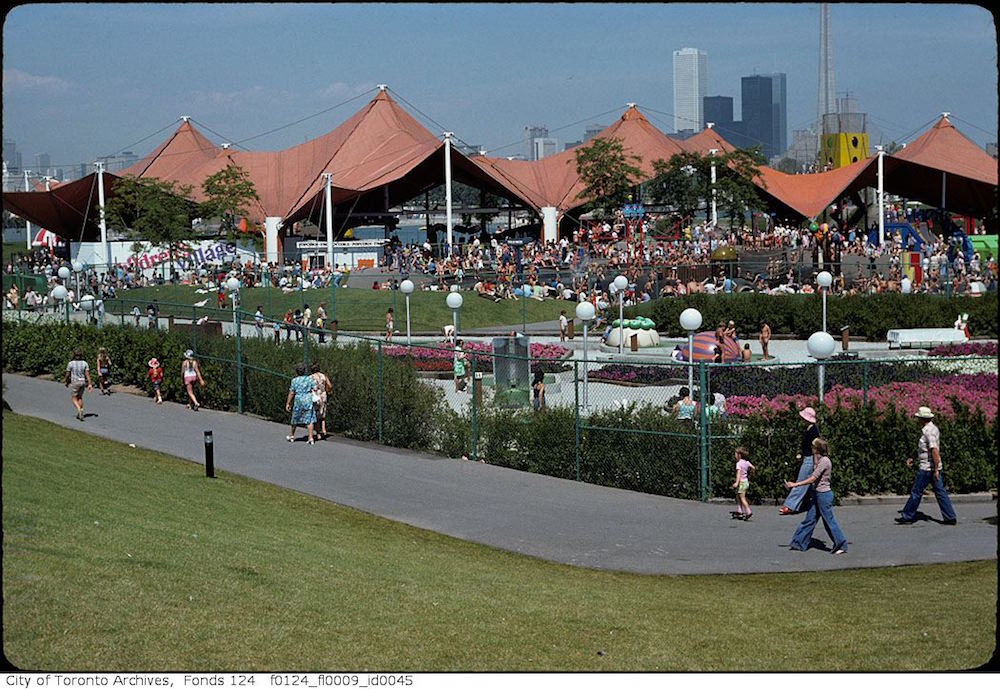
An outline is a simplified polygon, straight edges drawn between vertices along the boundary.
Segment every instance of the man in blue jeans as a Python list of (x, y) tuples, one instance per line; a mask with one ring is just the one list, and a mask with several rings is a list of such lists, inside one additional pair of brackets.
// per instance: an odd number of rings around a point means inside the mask
[[(941, 476), (942, 466), (940, 456), (940, 431), (933, 422), (934, 415), (928, 407), (922, 405), (914, 416), (924, 420), (924, 424), (918, 446), (918, 471), (912, 488), (910, 497), (903, 509), (901, 515), (895, 521), (901, 524), (913, 523), (925, 489), (930, 482), (932, 487), (942, 516), (942, 523), (946, 525), (955, 525), (957, 521), (956, 515)], [(913, 458), (907, 458), (907, 466), (912, 466)]]

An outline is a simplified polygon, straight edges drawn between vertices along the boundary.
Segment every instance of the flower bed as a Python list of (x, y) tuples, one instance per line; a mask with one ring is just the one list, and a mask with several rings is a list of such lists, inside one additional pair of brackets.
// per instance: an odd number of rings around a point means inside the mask
[[(444, 371), (452, 369), (454, 350), (447, 341), (428, 346), (417, 346), (391, 345), (383, 347), (383, 354), (392, 358), (410, 360), (414, 368), (419, 371)], [(533, 370), (541, 370), (545, 372), (557, 372), (562, 370), (564, 365), (561, 361), (569, 354), (570, 350), (562, 346), (532, 343), (529, 350), (532, 362), (531, 366)], [(466, 341), (462, 346), (470, 360), (474, 359), (477, 372), (493, 372), (493, 358), (491, 343)]]
[[(868, 389), (867, 399), (880, 414), (890, 408), (902, 409), (910, 416), (921, 406), (929, 406), (937, 414), (949, 419), (954, 417), (953, 402), (973, 412), (981, 412), (990, 423), (996, 418), (998, 408), (997, 375), (993, 373), (979, 373), (930, 378), (920, 382), (894, 382)], [(738, 417), (746, 417), (759, 413), (766, 415), (786, 412), (791, 404), (798, 408), (818, 405), (817, 395), (780, 394), (775, 396), (731, 396), (726, 399), (726, 413)], [(864, 405), (864, 391), (835, 384), (824, 396), (824, 406), (831, 411), (837, 407), (858, 408)]]
[(652, 386), (672, 384), (687, 379), (687, 367), (673, 366), (633, 366), (617, 364), (608, 364), (588, 374), (589, 380), (599, 380), (605, 382), (629, 385), (648, 385)]
[(943, 345), (933, 348), (928, 352), (928, 356), (933, 357), (981, 356), (989, 356), (996, 357), (998, 354), (998, 344), (995, 342), (967, 342), (960, 344), (953, 344)]

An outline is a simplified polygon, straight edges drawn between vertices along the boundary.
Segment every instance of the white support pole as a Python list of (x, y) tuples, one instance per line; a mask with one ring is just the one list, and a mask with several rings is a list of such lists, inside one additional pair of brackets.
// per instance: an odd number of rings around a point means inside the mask
[[(31, 222), (26, 220), (26, 248), (30, 251), (32, 244)], [(29, 172), (26, 168), (24, 171), (24, 191), (30, 191), (29, 180)]]
[(946, 172), (942, 171), (941, 186), (941, 210), (944, 211), (946, 204)]
[(878, 215), (879, 237), (879, 242), (880, 248), (884, 243), (884, 220), (885, 216), (884, 201), (884, 173), (883, 162), (884, 150), (882, 146), (877, 146), (878, 168)]
[(333, 251), (333, 227), (332, 196), (331, 185), (332, 173), (323, 173), (324, 183), (324, 192), (325, 214), (326, 238), (327, 245), (326, 252), (326, 266), (328, 270), (332, 271), (334, 265), (333, 260), (334, 256)]
[(265, 247), (266, 261), (269, 263), (277, 263), (279, 258), (278, 242), (279, 234), (278, 228), (280, 224), (281, 218), (276, 216), (269, 216), (265, 218)]
[(449, 252), (451, 251), (453, 238), (452, 237), (452, 186), (451, 163), (451, 142), (452, 132), (443, 132), (445, 144), (445, 174), (446, 196), (446, 239)]
[(105, 260), (106, 271), (110, 273), (112, 266), (110, 247), (107, 238), (107, 230), (105, 212), (105, 199), (103, 179), (104, 167), (104, 163), (99, 161), (94, 164), (97, 172), (98, 202), (99, 220), (102, 254)]
[(713, 228), (718, 226), (718, 221), (716, 195), (716, 173), (715, 156), (719, 149), (712, 149), (708, 150), (712, 157), (711, 168), (712, 216), (712, 222)]

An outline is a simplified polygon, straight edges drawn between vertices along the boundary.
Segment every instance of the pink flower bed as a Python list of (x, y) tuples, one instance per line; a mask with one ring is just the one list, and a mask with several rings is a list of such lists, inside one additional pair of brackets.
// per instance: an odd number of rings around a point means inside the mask
[[(996, 418), (998, 409), (997, 374), (978, 374), (973, 375), (959, 375), (928, 379), (922, 382), (900, 382), (869, 389), (867, 397), (879, 413), (893, 407), (905, 410), (909, 414), (915, 413), (920, 406), (930, 406), (936, 414), (952, 419), (952, 400), (973, 411), (981, 411), (990, 423)], [(766, 415), (786, 410), (790, 402), (798, 408), (818, 405), (818, 398), (814, 395), (777, 395), (772, 397), (750, 396), (733, 396), (726, 398), (726, 413), (740, 418), (759, 413)], [(837, 385), (824, 394), (824, 405), (831, 410), (839, 404), (846, 407), (861, 407), (864, 399), (863, 391)]]

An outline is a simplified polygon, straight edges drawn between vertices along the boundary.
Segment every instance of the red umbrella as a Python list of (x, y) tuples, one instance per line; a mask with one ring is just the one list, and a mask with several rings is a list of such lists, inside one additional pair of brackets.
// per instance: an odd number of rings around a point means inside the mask
[[(714, 331), (707, 331), (696, 334), (693, 339), (694, 355), (693, 361), (712, 361), (714, 357), (714, 352), (717, 342)], [(723, 363), (739, 361), (740, 357), (739, 346), (733, 338), (724, 335), (723, 342)], [(680, 346), (685, 361), (689, 360), (687, 343)]]

